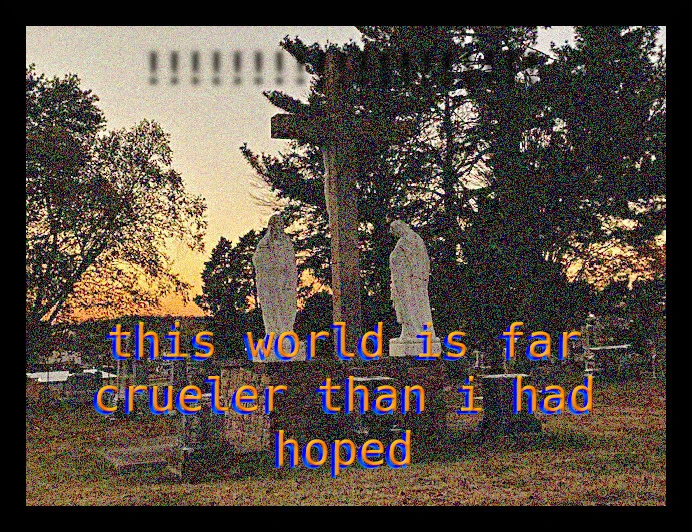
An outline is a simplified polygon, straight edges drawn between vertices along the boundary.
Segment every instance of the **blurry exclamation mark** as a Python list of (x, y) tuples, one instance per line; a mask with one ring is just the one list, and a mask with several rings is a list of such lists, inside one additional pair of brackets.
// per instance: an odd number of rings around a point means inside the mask
[(158, 81), (156, 73), (157, 65), (157, 52), (150, 52), (149, 60), (151, 76), (149, 80), (151, 84), (157, 84)]
[(234, 69), (235, 73), (234, 84), (240, 84), (241, 80), (240, 73), (242, 65), (242, 57), (240, 51), (236, 51), (234, 54)]
[(192, 82), (194, 84), (199, 84), (199, 52), (193, 52), (191, 57), (192, 61), (192, 69), (193, 73)]
[(255, 84), (261, 84), (263, 81), (261, 76), (262, 66), (262, 51), (257, 51), (254, 56), (254, 60), (256, 75), (254, 79)]
[(299, 62), (297, 64), (297, 74), (296, 83), (300, 85), (304, 84), (305, 83), (305, 79), (304, 74), (305, 74), (304, 65)]
[(221, 61), (221, 54), (219, 51), (215, 51), (213, 55), (213, 66), (214, 74), (213, 83), (217, 85), (220, 84), (220, 76), (219, 76)]
[(283, 68), (283, 54), (281, 51), (277, 51), (275, 55), (277, 76), (275, 80), (277, 84), (282, 84), (283, 82), (282, 72)]
[(171, 69), (172, 73), (171, 82), (173, 84), (177, 84), (178, 80), (177, 74), (178, 72), (178, 52), (171, 52), (170, 61)]

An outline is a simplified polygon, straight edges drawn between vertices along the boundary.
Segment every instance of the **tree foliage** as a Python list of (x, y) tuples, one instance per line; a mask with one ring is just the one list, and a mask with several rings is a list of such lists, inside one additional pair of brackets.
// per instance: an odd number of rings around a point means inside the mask
[(48, 79), (29, 66), (26, 72), (26, 207), (27, 216), (26, 283), (27, 330), (32, 330), (41, 321), (50, 323), (79, 309), (105, 313), (124, 312), (157, 303), (161, 297), (173, 289), (184, 295), (189, 287), (174, 274), (164, 246), (173, 239), (182, 241), (192, 250), (201, 251), (206, 222), (203, 217), (205, 206), (203, 200), (186, 192), (181, 175), (173, 169), (169, 137), (157, 123), (146, 120), (129, 129), (105, 131), (105, 118), (96, 105), (97, 97), (87, 90), (80, 89), (79, 77), (72, 75)]
[(203, 287), (203, 294), (195, 297), (195, 302), (211, 316), (211, 330), (214, 334), (215, 344), (222, 358), (241, 358), (244, 347), (243, 339), (246, 332), (251, 332), (256, 336), (262, 334), (261, 313), (259, 309), (252, 256), (260, 239), (264, 236), (264, 231), (259, 232), (252, 230), (240, 238), (235, 245), (222, 236), (212, 251), (210, 258), (206, 263), (202, 273)]
[[(600, 304), (595, 290), (626, 277), (665, 283), (665, 253), (659, 243), (665, 228), (666, 54), (656, 48), (657, 27), (575, 27), (575, 45), (553, 46), (549, 54), (537, 50), (538, 26), (360, 27), (365, 48), (351, 42), (340, 48), (349, 62), (363, 69), (348, 88), (341, 106), (350, 114), (374, 117), (388, 124), (408, 117), (416, 127), (410, 138), (393, 147), (371, 138), (357, 183), (359, 209), (364, 308), (366, 327), (384, 319), (386, 334), (397, 333), (389, 300), (389, 255), (394, 243), (387, 230), (390, 222), (400, 217), (425, 239), (432, 263), (430, 293), (437, 331), (466, 330), (485, 350), (502, 351), (490, 347), (506, 324), (519, 319), (535, 330), (557, 331), (579, 326), (587, 312)], [(323, 190), (323, 168), (318, 145), (293, 140), (288, 151), (277, 156), (258, 155), (245, 145), (242, 149), (249, 163), (281, 202), (293, 225), (296, 248), (319, 282), (329, 285), (329, 237)], [(324, 83), (325, 48), (286, 37), (282, 44), (314, 77), (305, 103), (279, 91), (266, 94), (280, 110), (315, 117), (325, 112)]]

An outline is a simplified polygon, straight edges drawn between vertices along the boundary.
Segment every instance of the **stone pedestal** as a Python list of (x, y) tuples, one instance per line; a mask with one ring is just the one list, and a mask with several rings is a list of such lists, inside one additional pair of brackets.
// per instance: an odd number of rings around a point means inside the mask
[[(283, 429), (286, 435), (304, 444), (316, 437), (327, 442), (347, 438), (357, 440), (363, 424), (369, 425), (368, 437), (400, 436), (403, 430), (411, 430), (415, 456), (420, 456), (427, 447), (443, 445), (446, 428), (446, 409), (443, 392), (446, 380), (444, 364), (440, 360), (418, 361), (412, 357), (400, 358), (386, 357), (355, 368), (344, 364), (318, 360), (288, 364), (260, 364), (229, 362), (215, 372), (221, 376), (220, 391), (220, 404), (228, 407), (234, 390), (244, 384), (255, 386), (260, 392), (258, 398), (259, 410), (250, 415), (241, 415), (231, 411), (222, 416), (213, 416), (213, 421), (217, 421), (216, 439), (240, 452), (259, 451), (274, 451), (274, 433)], [(421, 385), (425, 392), (425, 410), (419, 414), (412, 411), (405, 414), (377, 415), (370, 412), (361, 421), (355, 412), (348, 415), (344, 414), (344, 380), (352, 375), (361, 384), (371, 384), (373, 389), (382, 384), (391, 384), (399, 391), (406, 386)], [(332, 395), (332, 405), (342, 411), (328, 416), (322, 409), (322, 398), (316, 391), (330, 376), (332, 384), (342, 387)], [(287, 391), (274, 395), (275, 409), (270, 415), (263, 413), (264, 387), (280, 384), (287, 385)], [(391, 429), (395, 427), (401, 429), (396, 434)]]
[[(279, 358), (274, 347), (272, 347), (269, 353), (265, 356), (264, 360), (261, 360), (257, 357), (253, 357), (253, 362), (266, 363), (273, 363), (280, 362), (286, 363), (291, 362), (306, 361), (306, 343), (301, 342), (298, 352), (290, 359), (286, 360)], [(292, 353), (290, 340), (285, 340), (284, 343), (283, 349), (285, 353)]]
[(441, 360), (419, 361), (412, 357), (405, 357), (395, 358), (390, 356), (364, 365), (356, 371), (351, 370), (344, 374), (343, 379), (349, 374), (356, 374), (360, 377), (378, 377), (387, 376), (396, 383), (395, 387), (400, 391), (406, 386), (421, 385), (425, 392), (425, 410), (420, 414), (410, 411), (397, 421), (398, 426), (403, 430), (411, 430), (414, 449), (414, 456), (420, 456), (426, 447), (444, 445), (446, 433), (446, 407), (443, 389), (447, 380), (444, 365)]
[[(416, 338), (395, 338), (390, 340), (389, 345), (389, 356), (394, 357), (404, 357), (409, 356), (414, 357), (424, 354), (424, 344), (422, 339)], [(429, 354), (437, 353), (441, 353), (441, 343), (439, 338), (433, 337), (432, 342), (432, 346), (428, 352)]]

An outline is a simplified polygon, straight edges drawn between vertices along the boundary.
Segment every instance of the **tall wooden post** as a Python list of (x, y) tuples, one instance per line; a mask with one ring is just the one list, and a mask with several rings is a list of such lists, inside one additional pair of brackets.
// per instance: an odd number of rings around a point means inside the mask
[(413, 124), (407, 121), (394, 121), (378, 118), (371, 119), (357, 116), (349, 99), (349, 88), (353, 81), (355, 66), (344, 53), (329, 47), (326, 56), (324, 79), (324, 91), (326, 98), (326, 114), (320, 110), (312, 114), (306, 113), (300, 116), (288, 114), (273, 115), (271, 124), (272, 138), (306, 140), (319, 146), (322, 151), (325, 169), (324, 189), (331, 236), (331, 256), (333, 303), (333, 321), (346, 323), (346, 351), (353, 353), (357, 352), (357, 341), (362, 333), (361, 284), (359, 264), (358, 213), (356, 180), (364, 169), (363, 157), (373, 141), (379, 144), (396, 144), (413, 134)]
[(331, 48), (327, 53), (325, 75), (325, 89), (329, 122), (336, 128), (343, 126), (343, 135), (329, 135), (321, 148), (323, 156), (325, 171), (324, 189), (331, 235), (331, 259), (333, 302), (333, 321), (346, 323), (346, 349), (353, 353), (357, 352), (357, 341), (362, 332), (361, 286), (359, 263), (358, 228), (358, 208), (356, 184), (359, 167), (354, 144), (357, 140), (348, 123), (349, 117), (344, 115), (342, 109), (346, 106), (347, 90), (351, 74), (345, 63), (344, 56)]

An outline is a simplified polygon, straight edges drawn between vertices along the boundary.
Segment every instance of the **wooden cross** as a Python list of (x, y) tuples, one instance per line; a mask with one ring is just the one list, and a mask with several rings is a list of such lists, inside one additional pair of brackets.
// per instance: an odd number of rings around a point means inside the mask
[(354, 79), (353, 62), (349, 63), (344, 53), (331, 48), (327, 51), (324, 75), (325, 79), (326, 113), (301, 116), (289, 114), (276, 114), (271, 121), (271, 137), (278, 139), (300, 139), (319, 145), (323, 156), (325, 171), (324, 189), (331, 235), (331, 256), (333, 303), (333, 321), (346, 323), (346, 348), (349, 353), (357, 353), (357, 341), (362, 333), (361, 286), (359, 263), (358, 228), (358, 212), (356, 182), (357, 177), (362, 170), (362, 150), (372, 143), (396, 143), (411, 135), (411, 126), (407, 123), (393, 123), (360, 118), (348, 110), (347, 89)]

